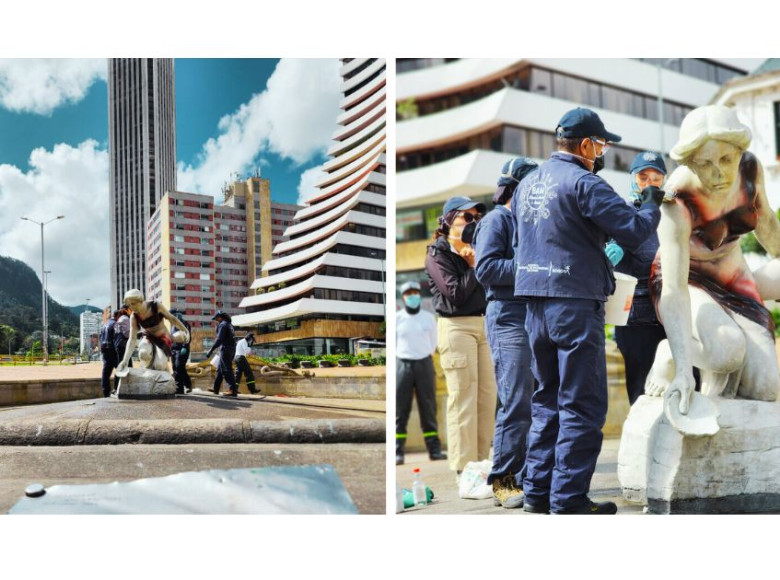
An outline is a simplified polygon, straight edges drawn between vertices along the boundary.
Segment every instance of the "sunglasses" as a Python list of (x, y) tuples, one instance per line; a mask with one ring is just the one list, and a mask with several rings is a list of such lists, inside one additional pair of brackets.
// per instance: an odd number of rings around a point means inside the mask
[(466, 212), (460, 212), (454, 217), (463, 217), (464, 221), (468, 224), (474, 221), (478, 221), (482, 218), (482, 214), (474, 214)]

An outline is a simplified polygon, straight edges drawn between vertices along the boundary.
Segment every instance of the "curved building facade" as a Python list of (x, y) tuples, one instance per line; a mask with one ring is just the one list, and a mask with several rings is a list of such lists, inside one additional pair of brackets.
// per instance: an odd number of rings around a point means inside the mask
[(386, 125), (386, 67), (384, 59), (342, 59), (341, 111), (328, 153), (330, 159), (322, 167), (324, 175), (317, 184), (318, 191), (294, 217), (294, 224), (285, 230), (287, 240), (274, 246), (272, 259), (263, 265), (263, 275), (251, 285), (252, 293), (239, 304), (247, 312), (233, 318), (234, 325), (254, 330), (259, 351), (266, 356), (286, 354), (339, 354), (353, 351), (355, 338), (381, 337), (381, 325), (385, 318), (384, 281), (386, 237), (386, 180), (385, 157)]
[(668, 151), (676, 140), (681, 121), (693, 108), (706, 104), (724, 82), (744, 76), (751, 67), (761, 63), (743, 59), (397, 59), (397, 163), (396, 282), (398, 286), (410, 279), (422, 280), (425, 251), (445, 199), (462, 194), (488, 203), (494, 191), (500, 169), (506, 160), (520, 154), (543, 162), (556, 147), (554, 130), (563, 113), (580, 105), (596, 110), (608, 129), (624, 138), (605, 155), (606, 167), (600, 174), (618, 191), (628, 196), (629, 184), (627, 172), (635, 154), (643, 150)]

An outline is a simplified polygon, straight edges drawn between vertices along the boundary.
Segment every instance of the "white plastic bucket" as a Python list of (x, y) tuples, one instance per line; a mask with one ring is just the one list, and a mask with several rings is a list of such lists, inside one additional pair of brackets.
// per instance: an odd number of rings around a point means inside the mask
[(637, 278), (619, 272), (615, 272), (616, 286), (615, 292), (609, 298), (605, 306), (605, 323), (620, 326), (626, 325), (632, 305), (635, 287), (637, 283)]

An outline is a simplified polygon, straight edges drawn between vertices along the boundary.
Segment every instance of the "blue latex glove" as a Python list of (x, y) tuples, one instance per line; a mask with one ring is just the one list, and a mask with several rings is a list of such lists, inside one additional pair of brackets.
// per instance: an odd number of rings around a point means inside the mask
[(605, 252), (613, 267), (617, 265), (622, 259), (624, 255), (624, 250), (614, 241), (610, 241), (605, 248)]

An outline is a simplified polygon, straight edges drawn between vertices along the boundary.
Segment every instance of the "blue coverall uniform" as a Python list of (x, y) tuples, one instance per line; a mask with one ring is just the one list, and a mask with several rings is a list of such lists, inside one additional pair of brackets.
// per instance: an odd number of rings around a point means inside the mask
[(515, 269), (514, 264), (514, 242), (515, 228), (510, 210), (502, 205), (498, 205), (482, 219), (477, 228), (474, 245), (477, 259), (476, 276), (485, 289), (488, 302), (485, 319), (486, 330), (494, 366), (498, 395), (501, 405), (497, 412), (493, 442), (493, 465), (487, 481), (490, 485), (494, 480), (512, 474), (518, 487), (522, 487), (522, 469), (525, 463), (526, 441), (531, 421), (531, 396), (533, 389), (533, 377), (531, 369), (531, 352), (525, 327), (526, 304), (514, 296)]
[(654, 306), (650, 298), (648, 283), (652, 264), (659, 247), (658, 233), (654, 233), (634, 251), (625, 251), (623, 257), (615, 267), (615, 271), (638, 278), (627, 326), (615, 326), (615, 341), (625, 360), (626, 385), (628, 398), (631, 405), (644, 393), (645, 382), (654, 361), (657, 346), (666, 336), (664, 328), (658, 321)]
[(607, 397), (604, 322), (604, 303), (616, 288), (612, 267), (603, 251), (609, 236), (627, 250), (635, 250), (656, 230), (661, 212), (655, 204), (647, 204), (637, 211), (629, 206), (605, 181), (586, 169), (574, 155), (556, 151), (538, 170), (524, 179), (515, 194), (517, 237), (515, 295), (528, 298), (526, 325), (534, 358), (532, 366), (538, 385), (532, 397), (532, 423), (528, 438), (524, 492), (528, 504), (547, 505), (554, 512), (576, 509), (587, 504), (590, 484), (602, 443), (602, 428), (606, 420)]
[(233, 371), (232, 363), (235, 355), (236, 345), (234, 329), (230, 322), (224, 320), (218, 325), (215, 342), (207, 356), (208, 359), (216, 348), (220, 348), (219, 361), (214, 384), (212, 389), (214, 393), (218, 393), (220, 389), (223, 379), (226, 381), (231, 392), (238, 393), (238, 388)]

